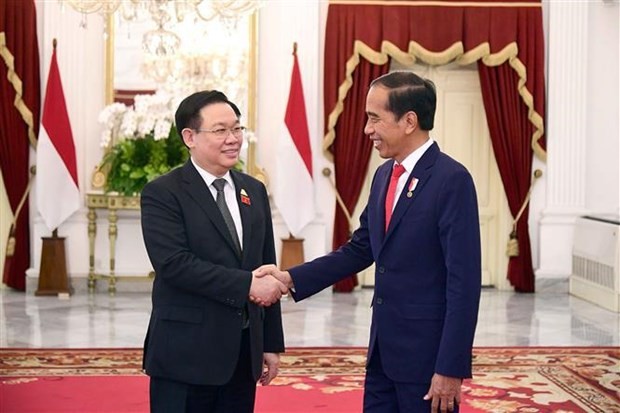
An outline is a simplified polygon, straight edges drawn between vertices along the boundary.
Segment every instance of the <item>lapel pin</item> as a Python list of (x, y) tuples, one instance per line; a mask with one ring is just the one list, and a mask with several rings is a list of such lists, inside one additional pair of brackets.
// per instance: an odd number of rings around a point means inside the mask
[(251, 203), (250, 199), (245, 190), (246, 189), (241, 189), (240, 192), (240, 196), (241, 202), (247, 205), (251, 205)]
[(413, 177), (411, 181), (410, 182), (407, 194), (405, 195), (409, 198), (411, 198), (413, 196), (413, 192), (417, 186), (418, 180), (417, 178)]

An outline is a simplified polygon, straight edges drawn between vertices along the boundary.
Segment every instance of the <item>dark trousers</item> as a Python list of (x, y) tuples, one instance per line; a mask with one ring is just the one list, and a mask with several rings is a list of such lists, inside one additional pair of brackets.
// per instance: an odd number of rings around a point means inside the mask
[(252, 413), (254, 409), (256, 383), (252, 376), (251, 359), (249, 339), (249, 329), (245, 329), (242, 335), (241, 350), (236, 368), (230, 381), (223, 386), (201, 385), (195, 385), (154, 377), (150, 378), (150, 413)]
[[(396, 382), (387, 377), (383, 369), (377, 341), (370, 357), (366, 373), (364, 392), (364, 413), (426, 413), (431, 411), (431, 400), (426, 401), (423, 399), (430, 387), (430, 383), (426, 384), (416, 384), (404, 382)], [(453, 413), (458, 413), (458, 406), (455, 406)]]

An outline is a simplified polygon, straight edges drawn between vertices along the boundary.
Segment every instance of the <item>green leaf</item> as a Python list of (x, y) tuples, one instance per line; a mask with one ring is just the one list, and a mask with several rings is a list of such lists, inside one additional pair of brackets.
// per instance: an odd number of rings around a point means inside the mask
[(141, 178), (145, 176), (145, 172), (143, 170), (135, 169), (137, 170), (132, 170), (129, 176), (132, 179), (136, 179)]
[[(119, 141), (104, 155), (100, 167), (105, 167), (108, 172), (104, 189), (108, 192), (117, 192), (126, 196), (130, 196), (141, 192), (146, 183), (167, 172), (185, 163), (189, 157), (189, 152), (175, 128), (172, 125), (168, 138), (155, 141), (151, 132), (143, 138), (129, 139)], [(240, 159), (233, 169), (243, 172), (244, 164)]]

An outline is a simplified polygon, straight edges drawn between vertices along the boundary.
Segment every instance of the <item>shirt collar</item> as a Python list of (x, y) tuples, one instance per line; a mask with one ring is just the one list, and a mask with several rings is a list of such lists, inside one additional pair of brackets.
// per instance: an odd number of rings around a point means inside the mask
[[(192, 163), (209, 188), (213, 184), (214, 180), (219, 178), (213, 175), (204, 169), (199, 166), (191, 156), (190, 158)], [(224, 179), (234, 188), (230, 171), (227, 171), (225, 175), (220, 177)]]
[(428, 149), (435, 141), (430, 137), (423, 145), (418, 148), (405, 158), (401, 164), (404, 166), (408, 174), (412, 172), (417, 163)]

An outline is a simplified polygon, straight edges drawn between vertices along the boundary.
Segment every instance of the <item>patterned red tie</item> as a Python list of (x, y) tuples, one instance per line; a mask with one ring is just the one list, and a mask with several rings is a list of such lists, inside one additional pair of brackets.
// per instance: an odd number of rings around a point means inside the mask
[(385, 203), (385, 229), (387, 233), (387, 231), (392, 214), (393, 210), (396, 192), (396, 188), (400, 177), (406, 171), (404, 167), (400, 164), (396, 164), (393, 168), (392, 174), (390, 180), (389, 186), (387, 192)]

